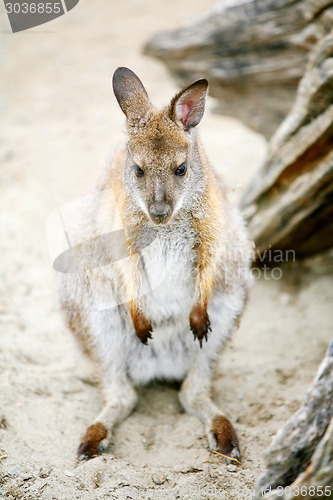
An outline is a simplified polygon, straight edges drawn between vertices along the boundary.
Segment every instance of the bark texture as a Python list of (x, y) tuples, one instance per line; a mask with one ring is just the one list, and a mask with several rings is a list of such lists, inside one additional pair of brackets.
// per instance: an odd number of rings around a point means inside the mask
[(297, 257), (305, 257), (325, 250), (333, 246), (333, 59), (333, 32), (321, 41), (312, 53), (306, 70), (298, 88), (295, 102), (290, 112), (269, 143), (266, 159), (243, 195), (242, 204), (248, 223), (249, 231), (260, 253), (271, 246), (282, 249), (293, 248)]
[(246, 1), (232, 0), (217, 4), (210, 12), (189, 24), (175, 30), (157, 33), (146, 44), (143, 52), (162, 60), (181, 85), (202, 77), (209, 79), (211, 95), (217, 98), (219, 103), (218, 110), (224, 114), (237, 117), (249, 126), (262, 133), (269, 139), (289, 111), (294, 100), (296, 88), (304, 72), (310, 50), (331, 30), (333, 21), (333, 0), (258, 0)]
[[(308, 390), (303, 404), (279, 431), (266, 453), (266, 459), (267, 471), (259, 478), (256, 488), (255, 499), (261, 498), (263, 493), (266, 500), (301, 498), (333, 498), (333, 467), (332, 463), (333, 457), (333, 338), (326, 355), (319, 368), (316, 376)], [(331, 495), (320, 495), (320, 487), (325, 493), (325, 486), (327, 492), (331, 486)], [(288, 487), (283, 495), (282, 487)], [(290, 490), (294, 492), (290, 496)]]

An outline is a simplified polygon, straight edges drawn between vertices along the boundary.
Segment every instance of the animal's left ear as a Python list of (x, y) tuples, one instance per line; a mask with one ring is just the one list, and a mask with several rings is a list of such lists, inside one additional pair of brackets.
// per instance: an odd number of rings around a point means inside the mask
[(204, 113), (206, 96), (207, 96), (208, 86), (208, 81), (205, 79), (200, 79), (192, 84), (188, 87), (177, 94), (172, 100), (168, 110), (168, 114), (171, 119), (186, 131), (195, 126), (199, 123)]

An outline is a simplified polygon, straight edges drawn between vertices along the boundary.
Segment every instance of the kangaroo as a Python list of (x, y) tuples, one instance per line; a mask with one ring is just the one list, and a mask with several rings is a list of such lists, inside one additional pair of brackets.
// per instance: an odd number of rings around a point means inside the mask
[[(83, 272), (58, 274), (60, 303), (69, 327), (95, 363), (100, 375), (104, 399), (103, 409), (87, 429), (78, 448), (78, 460), (90, 459), (107, 448), (114, 427), (130, 414), (137, 401), (135, 386), (158, 380), (181, 382), (179, 398), (184, 410), (202, 420), (210, 448), (228, 457), (227, 462), (240, 461), (241, 455), (237, 435), (231, 423), (211, 399), (210, 391), (217, 360), (226, 341), (238, 323), (244, 308), (251, 282), (250, 266), (252, 250), (243, 221), (237, 209), (228, 203), (226, 192), (207, 159), (196, 129), (203, 115), (208, 87), (207, 80), (201, 79), (179, 92), (163, 110), (155, 110), (140, 79), (128, 68), (118, 68), (113, 75), (114, 94), (126, 118), (127, 137), (125, 144), (116, 151), (96, 189), (102, 195), (109, 192), (103, 203), (95, 201), (89, 209), (80, 212), (76, 227), (77, 255), (85, 265)], [(92, 233), (91, 244), (81, 243), (87, 240), (87, 223)], [(97, 238), (108, 230), (113, 239)], [(95, 292), (93, 306), (91, 289)]]

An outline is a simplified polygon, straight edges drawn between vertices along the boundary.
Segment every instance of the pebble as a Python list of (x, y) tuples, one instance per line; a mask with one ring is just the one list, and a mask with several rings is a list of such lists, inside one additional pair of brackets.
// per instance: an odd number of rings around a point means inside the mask
[(7, 473), (10, 475), (17, 475), (21, 473), (21, 469), (20, 467), (16, 467), (12, 469)]
[(233, 464), (229, 464), (227, 467), (227, 471), (230, 472), (234, 473), (238, 471), (238, 467), (237, 466)]
[(8, 427), (8, 423), (6, 418), (4, 417), (3, 416), (0, 420), (0, 428), (6, 430)]
[(49, 477), (52, 471), (52, 469), (47, 467), (40, 467), (39, 473), (39, 477), (41, 478), (45, 478)]
[(103, 474), (99, 471), (98, 470), (95, 474), (94, 479), (94, 483), (96, 488), (99, 488), (101, 486), (103, 478)]
[(291, 300), (291, 298), (290, 294), (286, 293), (282, 293), (280, 296), (280, 304), (283, 306), (285, 306), (289, 304)]
[(152, 476), (152, 478), (153, 482), (157, 485), (161, 485), (165, 483), (166, 479), (167, 478), (163, 475), (156, 474)]
[(74, 473), (72, 471), (66, 470), (65, 469), (64, 474), (68, 477), (74, 477)]

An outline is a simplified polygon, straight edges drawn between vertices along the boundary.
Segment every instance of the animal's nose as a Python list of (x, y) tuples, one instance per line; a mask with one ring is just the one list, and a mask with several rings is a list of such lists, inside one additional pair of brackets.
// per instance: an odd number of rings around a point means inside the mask
[(155, 202), (157, 203), (152, 204), (150, 208), (150, 211), (153, 217), (156, 221), (161, 222), (165, 220), (168, 216), (170, 213), (170, 209), (167, 204), (159, 202)]

